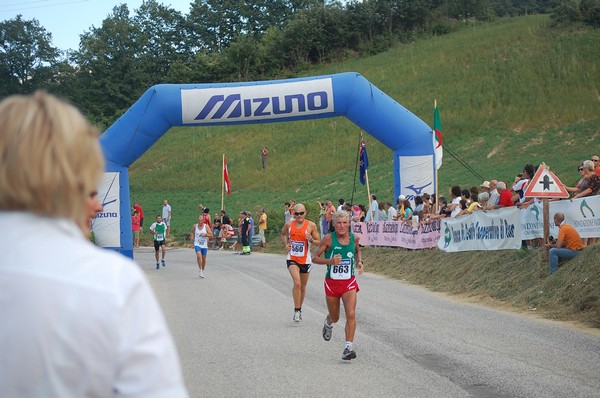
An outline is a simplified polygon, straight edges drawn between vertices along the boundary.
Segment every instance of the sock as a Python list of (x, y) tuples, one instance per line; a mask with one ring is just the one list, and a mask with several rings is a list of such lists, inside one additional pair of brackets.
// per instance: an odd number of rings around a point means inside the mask
[(349, 348), (351, 351), (353, 347), (353, 342), (350, 342), (346, 341), (344, 346), (345, 348)]
[(333, 327), (333, 323), (329, 323), (328, 321), (328, 317), (326, 317), (325, 320), (325, 324), (328, 328), (332, 328)]
[(294, 311), (300, 311), (301, 313), (301, 308), (294, 308)]

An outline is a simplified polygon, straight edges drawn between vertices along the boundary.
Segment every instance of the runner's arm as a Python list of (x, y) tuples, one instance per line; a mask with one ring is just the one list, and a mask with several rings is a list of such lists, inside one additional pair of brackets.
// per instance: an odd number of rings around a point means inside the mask
[(327, 259), (322, 256), (324, 252), (328, 250), (331, 245), (331, 235), (328, 234), (321, 239), (318, 247), (315, 253), (312, 258), (313, 263), (326, 265), (333, 264), (334, 259)]
[(356, 236), (354, 237), (355, 243), (355, 252), (356, 256), (355, 256), (359, 269), (359, 275), (361, 275), (364, 271), (364, 265), (362, 259), (362, 255), (361, 248), (359, 244), (359, 238), (360, 237)]

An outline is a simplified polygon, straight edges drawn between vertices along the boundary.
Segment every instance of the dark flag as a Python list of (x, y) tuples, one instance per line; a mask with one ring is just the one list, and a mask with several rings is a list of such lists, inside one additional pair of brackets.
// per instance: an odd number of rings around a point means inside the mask
[(366, 172), (368, 168), (368, 158), (366, 146), (364, 139), (361, 136), (360, 149), (359, 155), (360, 157), (360, 181), (364, 186), (366, 183)]

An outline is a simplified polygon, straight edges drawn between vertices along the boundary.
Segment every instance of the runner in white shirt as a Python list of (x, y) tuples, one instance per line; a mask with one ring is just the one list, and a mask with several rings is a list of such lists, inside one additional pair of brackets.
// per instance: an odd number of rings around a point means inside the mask
[(213, 237), (213, 234), (210, 228), (205, 224), (203, 215), (198, 216), (198, 223), (193, 225), (190, 231), (190, 240), (193, 239), (197, 262), (199, 269), (199, 274), (200, 278), (204, 278), (205, 276), (204, 272), (206, 264), (206, 259), (208, 251), (208, 241), (210, 237)]

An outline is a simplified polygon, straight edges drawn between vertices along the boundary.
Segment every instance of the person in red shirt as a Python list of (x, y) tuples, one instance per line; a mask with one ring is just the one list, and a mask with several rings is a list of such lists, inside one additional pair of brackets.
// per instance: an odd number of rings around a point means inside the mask
[(502, 181), (501, 181), (497, 183), (497, 189), (500, 194), (498, 205), (494, 208), (510, 207), (515, 205), (512, 201), (512, 196), (513, 196), (510, 190), (506, 188), (506, 183)]
[(138, 212), (140, 219), (140, 228), (143, 228), (144, 214), (143, 210), (141, 206), (138, 202), (135, 202), (133, 206), (134, 210)]

